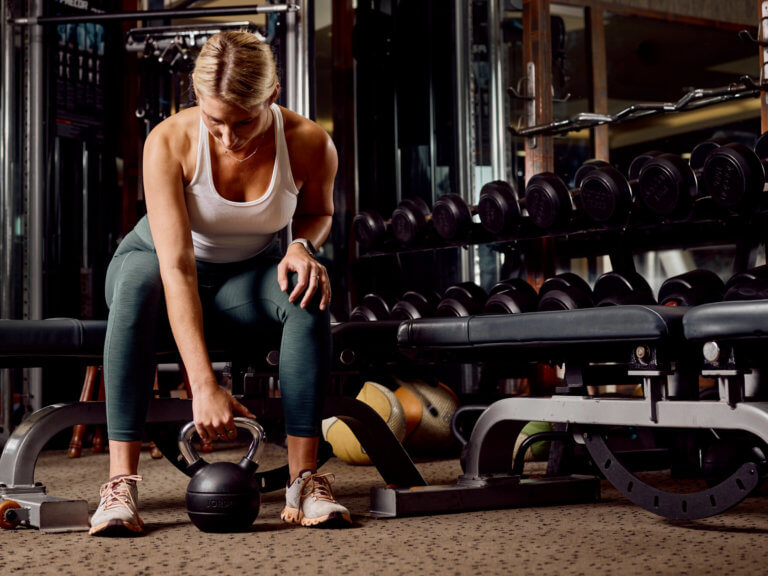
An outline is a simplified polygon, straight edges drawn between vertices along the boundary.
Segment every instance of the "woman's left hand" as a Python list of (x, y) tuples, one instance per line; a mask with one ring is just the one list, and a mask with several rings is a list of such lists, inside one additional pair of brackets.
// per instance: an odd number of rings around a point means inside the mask
[(330, 281), (326, 270), (299, 242), (289, 246), (284, 257), (278, 267), (278, 280), (281, 290), (285, 293), (289, 288), (288, 276), (292, 272), (297, 272), (297, 282), (289, 296), (289, 301), (294, 302), (302, 296), (300, 304), (301, 308), (306, 308), (318, 290), (320, 294), (319, 309), (325, 310), (331, 299), (331, 290)]

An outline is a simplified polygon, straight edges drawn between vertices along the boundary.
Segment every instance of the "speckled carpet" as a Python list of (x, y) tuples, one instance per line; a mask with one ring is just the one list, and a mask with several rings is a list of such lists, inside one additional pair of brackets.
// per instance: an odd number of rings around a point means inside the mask
[[(768, 563), (768, 493), (765, 489), (725, 514), (694, 522), (671, 522), (632, 505), (604, 482), (602, 502), (554, 507), (525, 508), (392, 519), (375, 519), (368, 516), (370, 488), (384, 483), (373, 467), (352, 467), (334, 458), (321, 471), (335, 473), (335, 496), (353, 512), (355, 527), (343, 530), (317, 530), (284, 525), (278, 517), (283, 504), (283, 491), (263, 494), (261, 513), (249, 533), (218, 535), (199, 532), (186, 516), (184, 494), (188, 478), (164, 460), (152, 460), (146, 450), (142, 455), (140, 497), (146, 535), (131, 539), (90, 538), (86, 533), (43, 534), (33, 528), (0, 532), (0, 557), (3, 574), (44, 575), (117, 575), (206, 574), (210, 575), (345, 574), (407, 575), (442, 574), (609, 575), (678, 574), (703, 575), (764, 574)], [(44, 451), (38, 462), (35, 479), (44, 483), (51, 495), (87, 499), (91, 512), (97, 507), (98, 487), (107, 474), (108, 456), (85, 450), (79, 460), (69, 460), (63, 451)], [(417, 463), (429, 484), (453, 483), (460, 472), (456, 459)], [(284, 462), (283, 448), (267, 444), (262, 469), (268, 469)], [(205, 457), (237, 461), (243, 451), (230, 448)]]

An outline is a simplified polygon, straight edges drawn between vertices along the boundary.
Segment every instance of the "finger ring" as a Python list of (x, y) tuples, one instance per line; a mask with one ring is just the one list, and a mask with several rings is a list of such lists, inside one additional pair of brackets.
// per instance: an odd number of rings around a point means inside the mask
[(228, 433), (231, 437), (232, 436), (236, 434), (236, 431), (234, 430), (230, 430), (229, 429)]
[(314, 277), (317, 279), (321, 278), (320, 277), (320, 275), (315, 275)]

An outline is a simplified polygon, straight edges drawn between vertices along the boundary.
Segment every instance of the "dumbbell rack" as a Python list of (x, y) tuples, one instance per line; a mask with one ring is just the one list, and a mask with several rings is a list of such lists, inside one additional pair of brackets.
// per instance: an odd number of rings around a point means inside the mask
[[(642, 380), (643, 398), (603, 398), (586, 396), (584, 386), (597, 385), (575, 369), (586, 358), (570, 358), (567, 363), (572, 389), (553, 397), (516, 397), (496, 401), (480, 417), (465, 451), (464, 470), (456, 484), (418, 488), (373, 488), (371, 495), (371, 514), (380, 517), (504, 507), (591, 501), (599, 498), (599, 482), (593, 477), (574, 474), (533, 478), (508, 473), (515, 439), (528, 421), (544, 421), (565, 424), (574, 440), (585, 448), (600, 471), (626, 498), (649, 511), (671, 519), (691, 520), (719, 514), (742, 501), (759, 485), (765, 472), (757, 462), (746, 461), (713, 486), (698, 492), (680, 494), (665, 492), (643, 481), (614, 453), (604, 434), (612, 427), (634, 427), (653, 430), (681, 429), (685, 430), (722, 429), (747, 432), (765, 443), (768, 439), (768, 403), (746, 401), (742, 370), (714, 370), (701, 374), (718, 379), (719, 401), (671, 398), (668, 387), (679, 375), (676, 362), (655, 365), (655, 353), (665, 354), (662, 348), (650, 353), (654, 358), (654, 365), (631, 365), (624, 375)], [(768, 207), (764, 199), (751, 215), (717, 207), (705, 197), (696, 203), (688, 218), (645, 218), (631, 213), (625, 222), (608, 227), (573, 220), (567, 228), (554, 232), (520, 228), (516, 234), (487, 241), (474, 237), (472, 243), (486, 243), (494, 249), (527, 251), (543, 238), (551, 238), (557, 255), (572, 256), (609, 255), (615, 270), (634, 271), (633, 252), (736, 243), (735, 273), (754, 265), (755, 252), (765, 241)], [(506, 348), (520, 344), (520, 330), (507, 341), (492, 327), (484, 332), (497, 335), (497, 343), (475, 342), (455, 324), (441, 326), (442, 318), (434, 320), (435, 354), (443, 346), (442, 362), (515, 365)], [(433, 320), (408, 321), (400, 330), (401, 335), (418, 326), (429, 327)], [(467, 242), (442, 242), (419, 250), (465, 247)], [(524, 351), (529, 355), (550, 336), (542, 333)], [(485, 347), (496, 345), (505, 351), (495, 358)], [(420, 360), (432, 360), (428, 346), (417, 354)], [(552, 336), (562, 338), (564, 329), (550, 326)], [(529, 314), (498, 318), (503, 322), (512, 322)], [(615, 335), (605, 334), (606, 340), (592, 344), (604, 347)], [(559, 363), (560, 358), (540, 358), (540, 362)], [(575, 321), (570, 310), (571, 317), (562, 317), (563, 326)], [(364, 255), (377, 258), (388, 253), (383, 251)], [(592, 317), (578, 323), (592, 328)], [(466, 321), (484, 322), (483, 318), (470, 318)], [(602, 309), (587, 312), (601, 314)]]
[[(517, 235), (492, 238), (487, 234), (475, 234), (473, 244), (484, 244), (497, 251), (518, 250), (523, 253), (529, 252), (535, 243), (545, 238), (553, 239), (555, 254), (566, 257), (609, 255), (614, 269), (625, 270), (631, 265), (631, 254), (641, 250), (662, 250), (690, 246), (717, 246), (728, 244), (736, 244), (736, 256), (733, 267), (735, 272), (745, 269), (754, 261), (754, 251), (762, 244), (766, 244), (765, 232), (768, 228), (768, 210), (764, 209), (749, 217), (725, 212), (720, 215), (708, 214), (704, 217), (685, 220), (668, 220), (652, 222), (629, 221), (618, 226), (604, 227), (595, 225), (575, 226), (556, 232), (533, 230), (529, 227)], [(429, 245), (394, 251), (373, 250), (359, 256), (364, 259), (398, 256), (405, 253), (421, 253), (447, 249), (467, 248), (468, 242), (433, 242)]]

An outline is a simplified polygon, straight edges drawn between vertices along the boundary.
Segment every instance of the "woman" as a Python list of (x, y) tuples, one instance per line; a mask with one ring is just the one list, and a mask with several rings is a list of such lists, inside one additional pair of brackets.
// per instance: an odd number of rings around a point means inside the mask
[[(275, 104), (280, 89), (270, 48), (250, 33), (228, 32), (213, 36), (200, 51), (192, 77), (198, 105), (166, 119), (151, 132), (144, 145), (143, 177), (147, 214), (119, 246), (107, 272), (106, 295), (110, 309), (104, 354), (110, 459), (110, 480), (102, 486), (100, 504), (91, 521), (93, 535), (141, 533), (143, 525), (137, 511), (137, 471), (144, 421), (153, 386), (156, 343), (168, 322), (189, 378), (195, 426), (202, 441), (236, 436), (232, 413), (254, 416), (217, 383), (206, 349), (205, 332), (216, 327), (243, 340), (263, 333), (266, 324), (281, 325), (280, 382), (286, 425), (290, 477), (282, 519), (307, 526), (351, 523), (348, 510), (334, 501), (328, 477), (315, 474), (324, 389), (330, 374), (331, 342), (329, 312), (331, 290), (327, 270), (313, 258), (315, 248), (328, 237), (333, 213), (332, 191), (339, 158), (330, 137), (312, 121)], [(290, 223), (294, 239), (281, 256), (274, 235)]]

